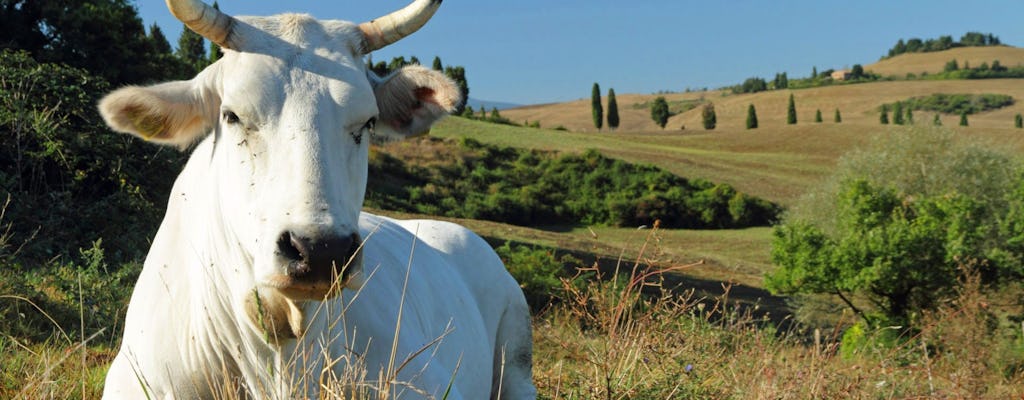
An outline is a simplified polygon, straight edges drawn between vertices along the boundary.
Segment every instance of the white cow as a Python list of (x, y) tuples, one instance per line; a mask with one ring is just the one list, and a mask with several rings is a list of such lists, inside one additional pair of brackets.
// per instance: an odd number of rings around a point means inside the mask
[(199, 141), (174, 186), (166, 212), (131, 298), (121, 347), (107, 374), (104, 398), (144, 399), (243, 398), (316, 398), (359, 395), (387, 398), (517, 399), (537, 396), (531, 381), (532, 341), (528, 309), (520, 289), (484, 240), (458, 225), (435, 221), (402, 221), (361, 213), (367, 178), (368, 148), (371, 134), (401, 136), (423, 131), (460, 101), (458, 89), (441, 74), (416, 66), (379, 78), (366, 71), (362, 56), (418, 30), (439, 7), (441, 0), (418, 0), (401, 10), (361, 25), (343, 21), (318, 21), (306, 15), (233, 18), (195, 0), (168, 0), (169, 9), (191, 29), (224, 47), (224, 57), (191, 80), (119, 89), (100, 101), (101, 112), (111, 128), (182, 148)]

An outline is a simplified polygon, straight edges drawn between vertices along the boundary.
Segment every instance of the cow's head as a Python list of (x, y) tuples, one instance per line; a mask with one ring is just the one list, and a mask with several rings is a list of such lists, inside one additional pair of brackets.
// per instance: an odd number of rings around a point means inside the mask
[(402, 10), (360, 25), (344, 21), (318, 21), (308, 16), (288, 14), (270, 17), (231, 17), (196, 0), (168, 0), (169, 9), (190, 28), (224, 48), (224, 57), (189, 81), (169, 82), (146, 87), (125, 87), (110, 94), (99, 103), (102, 115), (112, 128), (158, 143), (184, 147), (209, 135), (213, 149), (209, 158), (189, 162), (202, 163), (214, 190), (210, 197), (219, 217), (252, 261), (252, 275), (261, 290), (270, 290), (290, 300), (322, 299), (337, 293), (332, 284), (360, 271), (358, 216), (362, 207), (367, 180), (368, 148), (372, 135), (397, 137), (424, 132), (432, 122), (451, 111), (460, 100), (459, 90), (442, 74), (415, 65), (381, 78), (367, 71), (362, 56), (396, 41), (420, 28), (438, 8), (442, 0), (417, 0)]

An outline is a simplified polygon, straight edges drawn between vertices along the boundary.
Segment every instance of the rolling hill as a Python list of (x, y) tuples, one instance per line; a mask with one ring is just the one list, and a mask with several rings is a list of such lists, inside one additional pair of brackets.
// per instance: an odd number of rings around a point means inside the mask
[[(752, 94), (735, 95), (727, 91), (716, 91), (670, 94), (664, 95), (671, 105), (702, 100), (715, 103), (719, 130), (743, 129), (748, 105), (755, 104), (762, 130), (784, 125), (785, 111), (789, 94), (794, 93), (798, 110), (798, 118), (801, 124), (813, 121), (815, 111), (820, 109), (827, 124), (831, 123), (835, 109), (840, 110), (845, 125), (878, 126), (877, 107), (884, 103), (936, 93), (990, 93), (1007, 94), (1018, 100), (1024, 99), (1024, 80), (967, 80), (927, 81), (896, 81), (830, 86), (808, 89), (771, 91)], [(866, 70), (884, 75), (904, 76), (909, 72), (917, 74), (923, 71), (938, 72), (950, 59), (966, 60), (973, 65), (998, 60), (1005, 66), (1024, 64), (1024, 49), (1000, 46), (958, 48), (940, 52), (905, 54), (865, 66)], [(514, 121), (539, 121), (544, 128), (562, 126), (572, 131), (587, 132), (597, 131), (592, 125), (589, 98), (570, 102), (527, 106), (502, 111), (502, 115)], [(659, 95), (623, 94), (617, 96), (621, 120), (619, 132), (649, 132), (662, 131), (651, 119), (646, 104)], [(1014, 106), (971, 117), (971, 127), (996, 128), (1012, 127), (1013, 115), (1024, 111), (1024, 105), (1019, 102)], [(678, 132), (683, 127), (688, 131), (703, 130), (700, 123), (700, 109), (696, 108), (671, 117), (665, 130)], [(956, 125), (957, 116), (942, 116), (945, 126)], [(926, 117), (931, 120), (932, 115), (917, 115), (919, 121)]]

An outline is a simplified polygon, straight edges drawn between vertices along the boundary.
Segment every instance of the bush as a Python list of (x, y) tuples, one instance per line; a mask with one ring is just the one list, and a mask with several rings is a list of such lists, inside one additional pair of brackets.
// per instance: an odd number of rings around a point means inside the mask
[[(1024, 195), (1010, 189), (1019, 186), (1018, 166), (1007, 156), (978, 145), (955, 142), (950, 132), (917, 130), (907, 134), (890, 137), (865, 150), (845, 157), (829, 184), (802, 200), (774, 232), (772, 258), (779, 268), (766, 276), (766, 286), (778, 293), (821, 293), (837, 295), (852, 309), (863, 317), (879, 311), (887, 321), (898, 324), (915, 324), (922, 310), (934, 309), (938, 300), (952, 295), (957, 286), (958, 268), (964, 262), (977, 261), (980, 275), (986, 285), (997, 285), (1024, 277), (1024, 265), (1020, 258), (1024, 223), (1016, 204), (1024, 204)], [(868, 299), (866, 304), (856, 304), (856, 298)]]
[(12, 225), (12, 235), (27, 243), (19, 255), (28, 269), (58, 256), (74, 257), (73, 249), (89, 247), (91, 242), (103, 237), (109, 260), (119, 264), (142, 256), (162, 216), (162, 207), (185, 158), (183, 154), (144, 143), (127, 135), (116, 134), (106, 129), (95, 108), (99, 96), (109, 90), (109, 84), (85, 71), (58, 65), (36, 63), (24, 52), (0, 51), (0, 122), (0, 199), (11, 198), (5, 220)]
[(521, 225), (564, 225), (587, 224), (627, 226), (651, 225), (658, 219), (665, 228), (723, 228), (768, 225), (780, 210), (773, 203), (750, 197), (733, 200), (739, 194), (729, 185), (717, 185), (701, 180), (689, 180), (648, 165), (635, 165), (608, 158), (592, 150), (579, 154), (557, 154), (490, 146), (465, 138), (459, 145), (438, 140), (423, 145), (437, 148), (437, 157), (448, 158), (448, 162), (418, 161), (416, 154), (405, 157), (409, 162), (376, 151), (370, 161), (370, 179), (366, 203), (373, 207), (465, 218), (485, 219)]
[(494, 249), (504, 262), (510, 274), (516, 279), (523, 291), (528, 303), (535, 312), (543, 309), (552, 304), (561, 301), (560, 294), (563, 290), (563, 282), (570, 282), (574, 277), (569, 273), (583, 264), (580, 260), (568, 254), (559, 255), (555, 249), (536, 246), (517, 245), (507, 241), (503, 246)]
[[(121, 335), (116, 322), (124, 320), (124, 314), (133, 285), (142, 267), (136, 263), (121, 265), (114, 268), (107, 265), (101, 241), (97, 240), (89, 249), (80, 249), (77, 260), (65, 262), (56, 261), (43, 266), (26, 269), (22, 265), (5, 262), (0, 267), (0, 312), (0, 334), (31, 341), (39, 342), (54, 338), (76, 343), (82, 332), (86, 337), (102, 331), (101, 338), (113, 338)], [(80, 323), (83, 316), (85, 324)]]
[[(918, 110), (933, 111), (948, 114), (973, 114), (997, 109), (1013, 105), (1015, 101), (1011, 96), (999, 94), (949, 94), (940, 93), (927, 96), (913, 97), (900, 102), (882, 105), (881, 109), (889, 109), (906, 108), (910, 110)], [(894, 119), (896, 116), (894, 111)]]

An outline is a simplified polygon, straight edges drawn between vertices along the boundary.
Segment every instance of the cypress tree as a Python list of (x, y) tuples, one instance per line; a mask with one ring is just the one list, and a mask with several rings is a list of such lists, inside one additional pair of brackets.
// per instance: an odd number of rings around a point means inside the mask
[(880, 119), (880, 123), (884, 125), (885, 125), (889, 124), (888, 109), (887, 105), (883, 105), (881, 109)]
[[(211, 41), (210, 45), (208, 57), (207, 62), (208, 64), (212, 64), (221, 58), (223, 54), (219, 46)], [(213, 8), (219, 10), (219, 5), (217, 1), (214, 1)]]
[(593, 122), (596, 128), (600, 131), (602, 127), (603, 121), (603, 112), (600, 94), (600, 89), (599, 84), (595, 82), (592, 88), (592, 114)]
[(817, 108), (815, 116), (815, 121), (816, 123), (820, 123), (823, 122), (821, 110)]
[(1014, 122), (1014, 126), (1017, 128), (1024, 128), (1024, 115), (1023, 115), (1019, 113), (1015, 115)]
[(178, 47), (176, 56), (187, 64), (193, 69), (192, 74), (193, 75), (206, 67), (206, 52), (204, 38), (191, 30), (183, 24), (183, 29), (178, 41)]
[(758, 128), (758, 122), (756, 114), (755, 106), (751, 103), (748, 108), (746, 123), (746, 129), (754, 129)]
[(154, 22), (150, 27), (149, 38), (156, 52), (161, 55), (172, 53), (172, 49), (168, 41), (159, 26)]
[(441, 60), (438, 55), (433, 59), (432, 68), (433, 70), (437, 71), (441, 71), (443, 70), (443, 66)]
[(659, 97), (651, 104), (651, 117), (663, 130), (666, 125), (670, 114), (668, 104), (664, 97)]
[(711, 130), (715, 129), (717, 123), (717, 119), (716, 114), (713, 103), (709, 102), (702, 108), (702, 119), (703, 125), (706, 130)]
[(962, 111), (960, 115), (960, 119), (959, 124), (961, 126), (968, 126), (968, 119), (966, 111)]
[(904, 115), (901, 102), (896, 102), (893, 107), (893, 118), (892, 122), (897, 125), (903, 125), (905, 121), (904, 119)]
[(837, 107), (835, 110), (834, 118), (834, 122), (837, 123), (841, 123), (842, 121), (841, 115), (839, 110)]
[(797, 124), (797, 115), (794, 98), (793, 94), (790, 94), (787, 110), (787, 124)]
[(906, 123), (912, 125), (914, 124), (914, 119), (913, 112), (912, 108), (908, 106), (906, 109)]
[(607, 120), (609, 129), (614, 131), (619, 125), (620, 121), (618, 112), (617, 101), (615, 95), (614, 89), (610, 88), (608, 94), (608, 107)]
[(942, 126), (942, 123), (939, 114), (935, 114), (933, 121), (933, 125), (936, 126)]

